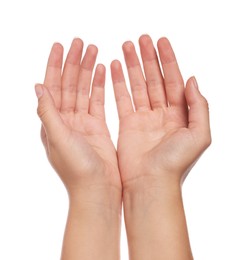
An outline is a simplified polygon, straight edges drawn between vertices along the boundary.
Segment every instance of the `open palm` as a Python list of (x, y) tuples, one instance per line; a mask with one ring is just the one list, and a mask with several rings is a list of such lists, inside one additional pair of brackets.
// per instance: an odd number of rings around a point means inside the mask
[(164, 37), (158, 41), (158, 49), (163, 72), (161, 70), (156, 52), (150, 37), (145, 35), (141, 37), (139, 41), (144, 70), (143, 74), (134, 46), (131, 42), (126, 42), (123, 46), (124, 55), (128, 71), (132, 94), (135, 110), (134, 110), (131, 99), (126, 87), (121, 65), (118, 61), (113, 61), (111, 68), (115, 94), (120, 122), (120, 128), (118, 144), (118, 153), (119, 165), (124, 188), (130, 187), (131, 183), (142, 185), (146, 180), (146, 183), (153, 181), (155, 186), (155, 180), (167, 179), (183, 180), (191, 167), (201, 154), (205, 148), (210, 144), (210, 138), (207, 102), (201, 95), (197, 88), (196, 82), (194, 78), (189, 79), (185, 88), (184, 84), (174, 53), (168, 40)]
[(75, 39), (72, 44), (69, 52), (62, 73), (62, 65), (63, 49), (60, 44), (54, 44), (50, 54), (45, 79), (43, 90), (48, 98), (39, 105), (38, 112), (43, 122), (42, 133), (42, 138), (49, 160), (62, 179), (69, 190), (77, 187), (93, 185), (107, 186), (110, 185), (120, 190), (121, 185), (118, 170), (116, 152), (110, 137), (105, 120), (104, 101), (105, 69), (103, 65), (98, 65), (93, 78), (91, 96), (90, 91), (93, 70), (97, 54), (97, 48), (92, 45), (89, 46), (81, 62), (83, 43), (80, 39)]

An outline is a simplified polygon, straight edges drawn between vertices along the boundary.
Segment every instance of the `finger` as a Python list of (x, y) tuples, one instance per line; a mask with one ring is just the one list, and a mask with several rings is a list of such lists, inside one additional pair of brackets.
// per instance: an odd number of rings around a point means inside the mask
[(125, 80), (120, 62), (116, 60), (114, 60), (111, 64), (111, 73), (113, 84), (114, 91), (116, 103), (117, 105), (118, 114), (119, 118), (122, 118), (134, 112), (132, 101), (129, 93), (126, 86)]
[(97, 47), (94, 45), (89, 45), (87, 49), (81, 64), (80, 67), (79, 77), (77, 89), (76, 107), (76, 111), (88, 113), (89, 105), (89, 95), (92, 76), (93, 70), (97, 55), (98, 51)]
[(123, 49), (125, 60), (127, 66), (131, 89), (132, 94), (135, 107), (136, 110), (151, 110), (149, 98), (148, 96), (146, 83), (144, 78), (140, 64), (136, 53), (135, 48), (132, 42), (125, 42), (123, 45)]
[(104, 102), (104, 96), (105, 76), (105, 68), (102, 64), (98, 64), (96, 68), (94, 77), (92, 85), (92, 91), (89, 103), (89, 112), (91, 115), (101, 119), (105, 119)]
[(61, 112), (65, 113), (69, 112), (73, 112), (75, 108), (76, 98), (77, 85), (78, 81), (80, 66), (81, 59), (83, 47), (83, 43), (82, 40), (77, 38), (78, 39), (74, 39), (72, 43), (66, 59), (62, 79), (62, 97)]
[(187, 85), (185, 93), (187, 102), (189, 107), (190, 107), (189, 112), (189, 123), (188, 128), (192, 131), (194, 135), (203, 147), (205, 148), (209, 146), (211, 142), (210, 126), (209, 119), (209, 113), (208, 104), (206, 100), (201, 94), (198, 88), (198, 86), (195, 78), (193, 77), (187, 81)]
[(53, 98), (57, 109), (60, 109), (61, 105), (61, 76), (63, 57), (63, 48), (61, 44), (57, 43), (55, 43), (52, 48), (50, 53), (46, 70), (45, 80), (44, 81), (44, 85), (47, 87)]
[(166, 92), (167, 100), (170, 106), (182, 107), (184, 111), (185, 109), (186, 111), (186, 102), (184, 92), (184, 84), (183, 79), (181, 74), (176, 60), (175, 55), (170, 44), (170, 43), (167, 38), (161, 38), (158, 42), (158, 49), (164, 75), (165, 90)]
[(43, 126), (45, 129), (45, 131), (50, 138), (50, 139), (54, 141), (58, 138), (57, 131), (57, 127), (59, 127), (59, 132), (62, 132), (63, 123), (59, 113), (56, 107), (53, 99), (51, 95), (46, 87), (39, 84), (38, 83), (35, 87), (36, 94), (38, 98), (38, 105), (37, 112), (42, 122)]
[(144, 69), (146, 80), (148, 91), (148, 93), (152, 109), (153, 108), (162, 108), (163, 106), (167, 107), (167, 104), (164, 87), (164, 82), (163, 78), (159, 64), (155, 48), (154, 49), (153, 43), (151, 39), (148, 35), (144, 35), (140, 37), (139, 42)]

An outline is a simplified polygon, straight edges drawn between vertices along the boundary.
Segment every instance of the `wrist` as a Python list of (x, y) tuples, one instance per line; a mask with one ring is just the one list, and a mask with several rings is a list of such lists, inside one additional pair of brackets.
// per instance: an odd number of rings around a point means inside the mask
[(139, 176), (129, 180), (124, 181), (123, 184), (123, 198), (128, 197), (141, 196), (145, 198), (143, 199), (148, 199), (147, 193), (161, 193), (165, 194), (172, 193), (179, 193), (181, 190), (182, 184), (181, 179), (177, 176), (180, 176), (176, 174), (166, 173), (153, 174), (150, 173), (146, 174), (140, 174)]
[(134, 238), (140, 236), (143, 230), (148, 230), (147, 232), (151, 233), (149, 229), (154, 228), (158, 228), (155, 224), (159, 222), (159, 216), (165, 216), (172, 213), (172, 209), (174, 208), (178, 210), (179, 207), (182, 211), (182, 201), (181, 186), (179, 182), (171, 180), (166, 180), (148, 177), (141, 177), (130, 182), (123, 190), (123, 200), (125, 220), (128, 236)]
[(106, 186), (102, 185), (93, 185), (91, 186), (86, 186), (79, 189), (73, 189), (68, 192), (70, 208), (75, 208), (82, 211), (96, 211), (101, 214), (109, 216), (121, 217), (122, 199), (122, 193), (121, 189), (115, 186), (107, 185)]
[[(177, 252), (183, 252), (181, 259), (192, 259), (188, 237), (181, 191), (181, 185), (179, 181), (171, 179), (154, 179), (150, 178), (146, 181), (147, 178), (141, 178), (141, 181), (138, 180), (134, 185), (129, 185), (123, 193), (124, 212), (129, 248), (129, 250), (134, 259), (179, 259), (176, 252), (172, 255), (169, 249), (174, 245)], [(145, 258), (142, 258), (143, 254)]]
[(70, 200), (69, 211), (64, 238), (62, 254), (62, 260), (69, 259), (105, 259), (109, 260), (115, 259), (119, 259), (120, 251), (120, 237), (121, 215), (120, 211), (114, 209), (114, 206), (110, 206), (109, 202), (104, 204), (98, 203), (90, 198), (83, 199), (79, 196), (88, 196), (84, 193), (77, 193), (74, 195), (70, 196)]
[(182, 197), (181, 184), (176, 181), (160, 182), (152, 181), (152, 179), (147, 181), (146, 179), (139, 180), (126, 187), (123, 191), (123, 202), (126, 216), (128, 214), (136, 214), (137, 210), (140, 215), (141, 210), (150, 214), (152, 213), (152, 210), (159, 211), (166, 210), (166, 206), (167, 207), (172, 204), (182, 203)]

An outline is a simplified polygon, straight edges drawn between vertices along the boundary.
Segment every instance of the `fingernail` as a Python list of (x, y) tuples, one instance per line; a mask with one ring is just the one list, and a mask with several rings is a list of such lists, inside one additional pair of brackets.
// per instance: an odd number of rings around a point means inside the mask
[(40, 98), (43, 94), (43, 89), (42, 85), (38, 84), (36, 84), (35, 87), (35, 91), (37, 98)]
[(199, 89), (197, 81), (195, 77), (193, 75), (192, 79), (193, 85), (196, 89)]

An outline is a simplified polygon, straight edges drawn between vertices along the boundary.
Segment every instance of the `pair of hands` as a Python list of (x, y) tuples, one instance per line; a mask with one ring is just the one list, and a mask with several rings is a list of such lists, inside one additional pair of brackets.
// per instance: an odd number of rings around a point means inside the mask
[(66, 186), (70, 199), (70, 206), (63, 246), (62, 259), (119, 259), (120, 224), (121, 208), (123, 199), (130, 259), (192, 259), (181, 196), (181, 185), (191, 168), (211, 142), (209, 122), (209, 115), (207, 102), (200, 92), (194, 77), (190, 78), (185, 85), (170, 43), (165, 37), (158, 40), (158, 56), (150, 36), (144, 35), (139, 38), (140, 49), (143, 66), (142, 70), (133, 42), (126, 42), (122, 45), (131, 88), (132, 100), (126, 85), (120, 61), (114, 60), (111, 64), (111, 73), (120, 124), (117, 151), (112, 143), (105, 119), (104, 103), (105, 67), (100, 63), (93, 74), (97, 53), (97, 46), (89, 45), (82, 59), (83, 43), (79, 38), (73, 40), (63, 68), (63, 47), (57, 43), (53, 45), (48, 61), (44, 85), (36, 84), (36, 91), (38, 102), (38, 114), (42, 122), (41, 136), (50, 162)]
[(41, 136), (50, 162), (61, 178), (72, 197), (84, 187), (94, 188), (96, 193), (109, 188), (112, 192), (121, 193), (122, 188), (130, 193), (149, 185), (163, 185), (167, 182), (181, 183), (195, 162), (210, 143), (210, 133), (207, 102), (199, 92), (195, 78), (190, 78), (185, 86), (173, 51), (169, 42), (166, 38), (161, 38), (157, 43), (159, 59), (150, 36), (142, 35), (139, 40), (141, 54), (144, 70), (140, 66), (139, 60), (132, 42), (126, 42), (122, 45), (131, 87), (132, 99), (127, 89), (120, 61), (114, 60), (111, 64), (111, 72), (120, 124), (117, 152), (112, 142), (105, 120), (104, 102), (105, 68), (102, 64), (97, 65), (93, 77), (93, 73), (98, 49), (93, 45), (89, 45), (81, 61), (83, 49), (83, 42), (79, 39), (74, 39), (62, 70), (63, 47), (57, 43), (53, 45), (48, 62), (44, 84), (36, 86), (37, 95), (39, 99), (38, 114), (42, 121)]

